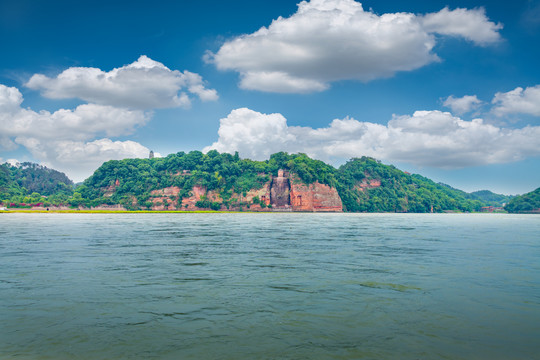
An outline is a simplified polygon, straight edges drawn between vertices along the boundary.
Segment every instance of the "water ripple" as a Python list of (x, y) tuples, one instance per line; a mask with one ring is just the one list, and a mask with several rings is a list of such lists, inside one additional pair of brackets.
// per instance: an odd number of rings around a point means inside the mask
[(43, 359), (202, 359), (474, 359), (533, 358), (540, 352), (536, 339), (540, 336), (540, 249), (538, 216), (364, 214), (139, 214), (110, 215), (88, 214), (12, 214), (2, 217), (0, 248), (0, 358)]

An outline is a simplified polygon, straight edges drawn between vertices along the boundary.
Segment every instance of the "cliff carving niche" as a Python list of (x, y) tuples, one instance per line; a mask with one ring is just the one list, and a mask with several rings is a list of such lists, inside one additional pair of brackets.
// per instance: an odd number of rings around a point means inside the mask
[(275, 211), (292, 211), (315, 212), (343, 212), (342, 202), (336, 189), (327, 185), (322, 184), (317, 181), (311, 184), (305, 184), (299, 179), (297, 175), (291, 174), (282, 170), (278, 170), (278, 177), (273, 178), (271, 189), (271, 204)]
[(282, 208), (289, 207), (290, 203), (290, 183), (288, 178), (284, 171), (280, 169), (278, 172), (278, 177), (273, 179), (271, 187), (270, 196), (271, 203), (273, 207), (278, 208)]

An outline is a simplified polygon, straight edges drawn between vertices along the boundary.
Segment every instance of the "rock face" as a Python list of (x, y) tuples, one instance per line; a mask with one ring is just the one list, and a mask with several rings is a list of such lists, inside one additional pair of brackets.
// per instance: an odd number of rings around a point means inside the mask
[(316, 182), (308, 185), (303, 183), (295, 176), (291, 176), (289, 173), (279, 170), (278, 177), (273, 179), (271, 190), (271, 202), (273, 210), (282, 211), (327, 212), (343, 212), (342, 202), (335, 188)]
[(283, 170), (279, 169), (277, 177), (273, 179), (271, 188), (270, 197), (270, 201), (274, 209), (282, 209), (290, 207), (290, 183), (288, 177), (288, 173), (286, 174)]
[(173, 187), (169, 187), (161, 189), (151, 191), (151, 195), (154, 197), (151, 200), (153, 204), (151, 209), (155, 211), (172, 210), (176, 210), (177, 204), (177, 200), (173, 199), (179, 195), (181, 188), (174, 186)]
[[(248, 191), (245, 195), (237, 193), (234, 193), (231, 198), (235, 200), (235, 204), (251, 204), (248, 211), (272, 211), (267, 207), (270, 205), (271, 189), (271, 182), (269, 181), (259, 189), (252, 189)], [(254, 203), (254, 199), (256, 196), (259, 200), (259, 204), (258, 204)], [(236, 206), (232, 206), (232, 209), (236, 210), (240, 209)], [(266, 206), (263, 208), (260, 204), (264, 204)]]
[(177, 205), (180, 210), (187, 210), (191, 211), (198, 210), (198, 209), (195, 205), (197, 201), (201, 200), (201, 197), (206, 195), (206, 187), (198, 185), (195, 185), (192, 189), (191, 193), (191, 197), (183, 198), (181, 204)]
[[(328, 212), (343, 212), (342, 202), (335, 188), (317, 182), (310, 184), (305, 184), (295, 175), (279, 169), (278, 176), (267, 182), (259, 189), (252, 189), (245, 193), (233, 193), (229, 200), (231, 210), (266, 211)], [(158, 211), (169, 210), (185, 210), (189, 211), (200, 210), (195, 204), (203, 199), (222, 204), (223, 200), (217, 191), (208, 191), (206, 187), (196, 184), (191, 190), (191, 194), (180, 201), (178, 197), (181, 191), (179, 187), (174, 186), (151, 191), (152, 210)], [(224, 204), (220, 210), (227, 210)], [(260, 201), (255, 201), (256, 197)]]
[(115, 192), (117, 187), (121, 185), (120, 184), (119, 179), (116, 179), (114, 184), (111, 185), (103, 189), (104, 193), (103, 196), (105, 197), (109, 197), (113, 196)]
[(302, 183), (292, 182), (290, 194), (292, 209), (294, 211), (319, 212), (342, 212), (343, 210), (341, 198), (339, 196), (336, 189), (324, 184), (321, 184), (317, 182), (307, 185)]
[(161, 189), (151, 191), (151, 195), (171, 196), (176, 196), (180, 193), (181, 189), (179, 187), (175, 186), (170, 186), (172, 187), (169, 187)]
[(377, 179), (363, 179), (362, 182), (361, 182), (356, 185), (356, 189), (360, 191), (364, 191), (366, 189), (376, 188), (381, 186), (381, 181)]

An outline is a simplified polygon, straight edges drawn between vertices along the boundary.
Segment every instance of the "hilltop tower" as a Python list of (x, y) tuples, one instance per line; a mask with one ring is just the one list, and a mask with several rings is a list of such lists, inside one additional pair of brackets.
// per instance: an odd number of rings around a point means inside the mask
[(154, 153), (152, 149), (149, 154), (149, 159), (153, 159), (154, 157)]

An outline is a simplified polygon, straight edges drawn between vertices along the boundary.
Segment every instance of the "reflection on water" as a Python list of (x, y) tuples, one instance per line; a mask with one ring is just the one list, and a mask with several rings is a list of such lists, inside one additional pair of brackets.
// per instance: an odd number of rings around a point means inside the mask
[(540, 217), (503, 215), (301, 214), (1, 214), (0, 219), (0, 343), (0, 358), (35, 359), (424, 359), (534, 359), (540, 351)]

